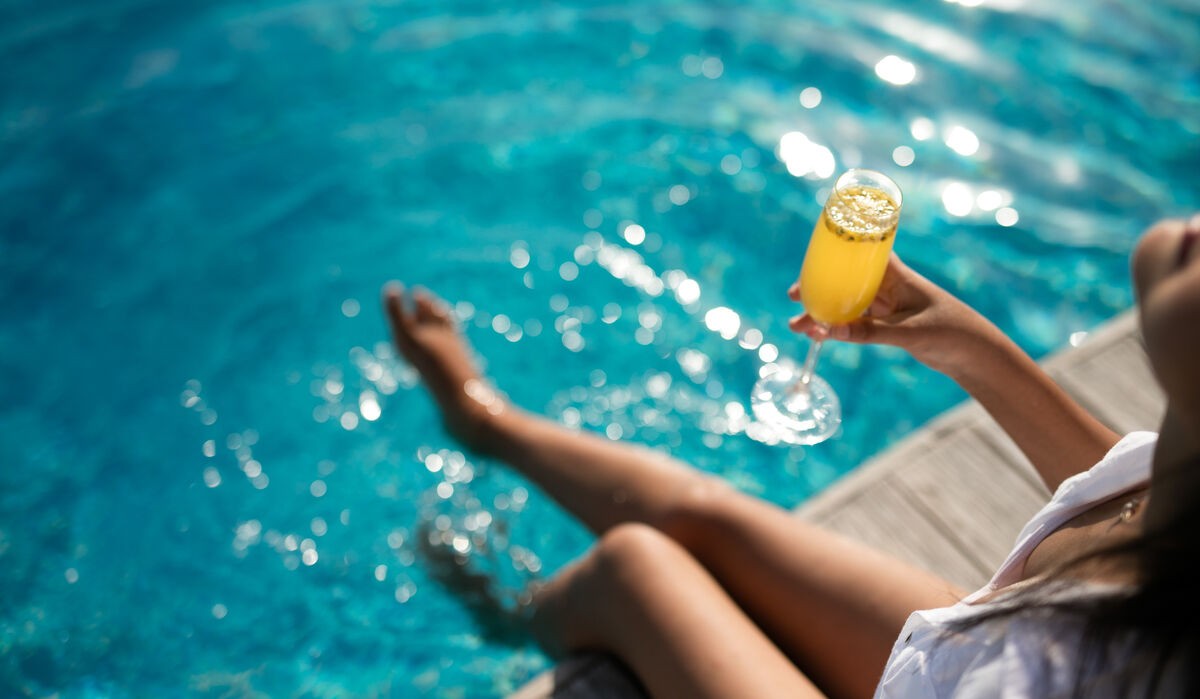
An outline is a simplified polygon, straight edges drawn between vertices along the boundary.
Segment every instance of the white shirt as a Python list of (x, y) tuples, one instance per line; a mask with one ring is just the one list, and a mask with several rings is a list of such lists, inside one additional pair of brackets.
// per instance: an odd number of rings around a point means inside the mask
[[(1018, 536), (1016, 546), (987, 585), (951, 607), (913, 612), (900, 633), (875, 694), (876, 699), (955, 697), (966, 699), (1020, 699), (1036, 697), (1070, 696), (1077, 680), (1083, 629), (1081, 619), (1015, 615), (970, 626), (951, 633), (951, 624), (991, 609), (991, 603), (970, 604), (1023, 578), (1026, 559), (1038, 544), (1061, 525), (1098, 504), (1149, 482), (1152, 456), (1158, 435), (1137, 431), (1125, 437), (1094, 467), (1063, 482), (1045, 507), (1035, 515)], [(1092, 668), (1083, 679), (1090, 685), (1115, 694), (1121, 689), (1117, 683), (1104, 682), (1104, 675), (1122, 668)], [(1072, 588), (1071, 595), (1110, 594), (1119, 588), (1110, 585), (1081, 584)]]

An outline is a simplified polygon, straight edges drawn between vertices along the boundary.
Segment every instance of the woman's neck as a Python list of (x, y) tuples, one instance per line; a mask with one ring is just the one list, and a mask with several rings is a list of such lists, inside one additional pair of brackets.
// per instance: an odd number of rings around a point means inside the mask
[(1179, 521), (1177, 515), (1188, 509), (1200, 507), (1200, 422), (1193, 416), (1182, 415), (1168, 405), (1154, 454), (1151, 487), (1152, 496), (1147, 504), (1146, 519), (1146, 528), (1153, 530), (1172, 521)]

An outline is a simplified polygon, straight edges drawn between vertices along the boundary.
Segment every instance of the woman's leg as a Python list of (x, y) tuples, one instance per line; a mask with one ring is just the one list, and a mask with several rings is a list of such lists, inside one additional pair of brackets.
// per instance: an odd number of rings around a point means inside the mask
[(913, 610), (951, 604), (963, 594), (943, 580), (869, 548), (804, 523), (782, 509), (740, 493), (717, 480), (658, 453), (574, 431), (496, 402), (492, 393), (481, 384), (466, 347), (446, 312), (433, 299), (417, 294), (414, 310), (405, 309), (399, 290), (392, 289), (385, 300), (399, 349), (420, 372), (441, 406), (449, 428), (474, 449), (500, 457), (534, 481), (599, 535), (622, 523), (640, 522), (660, 530), (677, 541), (713, 576), (735, 601), (808, 676), (829, 693), (840, 696), (869, 696), (904, 620)]
[(638, 521), (655, 524), (689, 488), (701, 486), (712, 479), (675, 460), (645, 448), (616, 443), (585, 432), (577, 432), (505, 404), (479, 376), (469, 350), (443, 305), (422, 292), (415, 292), (411, 310), (406, 307), (399, 287), (389, 287), (384, 298), (397, 349), (418, 370), (440, 408), (448, 430), (473, 451), (504, 460), (536, 483), (598, 535), (619, 522)]
[(741, 610), (711, 575), (682, 546), (654, 528), (639, 524), (623, 524), (610, 529), (582, 561), (567, 568), (536, 594), (533, 626), (545, 645), (562, 651), (599, 650), (613, 654), (632, 670), (653, 697), (794, 697), (799, 699), (822, 696), (818, 690)]
[(787, 511), (730, 489), (713, 489), (680, 502), (663, 528), (701, 563), (774, 642), (828, 695), (842, 697), (871, 697), (901, 627), (912, 611), (955, 604), (965, 593), (939, 577), (869, 547), (803, 521)]

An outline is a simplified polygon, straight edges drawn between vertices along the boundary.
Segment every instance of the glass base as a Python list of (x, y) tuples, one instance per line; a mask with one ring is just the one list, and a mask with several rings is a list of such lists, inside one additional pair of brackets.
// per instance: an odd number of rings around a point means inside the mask
[(779, 364), (759, 379), (753, 389), (751, 397), (752, 410), (757, 420), (769, 428), (780, 442), (798, 445), (813, 445), (827, 440), (839, 429), (841, 421), (840, 401), (829, 384), (814, 374), (807, 385), (800, 383), (801, 368), (788, 364)]

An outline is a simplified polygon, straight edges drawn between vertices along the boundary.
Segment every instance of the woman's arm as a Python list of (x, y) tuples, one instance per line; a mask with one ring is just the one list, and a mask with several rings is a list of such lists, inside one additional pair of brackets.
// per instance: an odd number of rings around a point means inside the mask
[[(1099, 460), (1120, 438), (1067, 395), (1032, 359), (991, 322), (957, 298), (915, 272), (893, 255), (879, 292), (866, 317), (830, 330), (832, 339), (860, 343), (878, 343), (902, 347), (925, 365), (949, 376), (980, 402), (1027, 456), (1051, 492), (1065, 479), (1088, 468)], [(789, 324), (794, 331), (816, 336), (824, 332), (808, 315), (793, 318)], [(798, 283), (788, 293), (794, 300), (800, 299)]]

